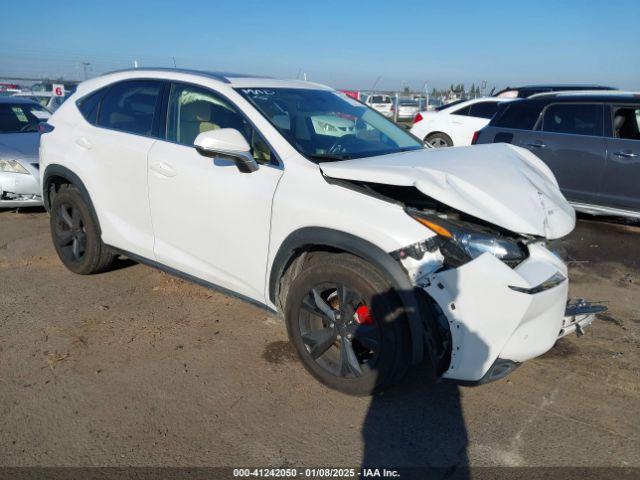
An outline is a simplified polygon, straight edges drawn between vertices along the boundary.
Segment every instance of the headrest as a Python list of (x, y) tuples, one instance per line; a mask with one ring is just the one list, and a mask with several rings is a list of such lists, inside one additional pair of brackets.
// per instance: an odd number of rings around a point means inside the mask
[(182, 107), (181, 112), (182, 121), (193, 122), (209, 122), (211, 119), (211, 110), (209, 102), (204, 101), (200, 100), (196, 100), (187, 104)]
[(623, 125), (624, 125), (626, 117), (622, 115), (616, 115), (614, 119), (614, 130), (616, 131), (620, 130)]

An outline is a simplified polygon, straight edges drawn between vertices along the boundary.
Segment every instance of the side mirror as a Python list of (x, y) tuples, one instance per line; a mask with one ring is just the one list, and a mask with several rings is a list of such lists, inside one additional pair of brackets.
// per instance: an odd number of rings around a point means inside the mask
[(259, 168), (258, 164), (251, 154), (251, 149), (245, 138), (238, 130), (229, 128), (212, 130), (201, 133), (195, 138), (194, 145), (199, 154), (208, 157), (222, 158), (234, 162), (238, 169), (244, 173), (250, 173), (255, 171)]

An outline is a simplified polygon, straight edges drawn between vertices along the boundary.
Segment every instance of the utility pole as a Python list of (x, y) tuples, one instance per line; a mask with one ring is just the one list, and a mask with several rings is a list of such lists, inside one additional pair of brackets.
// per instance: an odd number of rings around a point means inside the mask
[(429, 102), (429, 96), (428, 83), (425, 81), (424, 85), (424, 89), (426, 97), (426, 101), (425, 110), (428, 110)]
[(83, 69), (83, 74), (84, 80), (87, 80), (88, 76), (88, 74), (87, 73), (91, 64), (90, 62), (81, 62), (81, 65)]

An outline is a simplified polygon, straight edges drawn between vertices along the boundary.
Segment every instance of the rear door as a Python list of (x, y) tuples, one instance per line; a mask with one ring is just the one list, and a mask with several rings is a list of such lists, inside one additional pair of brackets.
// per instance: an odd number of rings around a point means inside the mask
[(513, 143), (528, 149), (538, 156), (550, 167), (557, 179), (563, 193), (570, 201), (600, 204), (600, 191), (605, 168), (606, 149), (603, 134), (603, 104), (559, 103), (547, 106), (533, 131), (516, 136)]
[(153, 80), (128, 80), (115, 83), (81, 100), (79, 107), (88, 122), (79, 124), (74, 131), (73, 158), (78, 161), (74, 168), (82, 178), (89, 190), (102, 227), (102, 238), (105, 243), (150, 259), (154, 259), (153, 248), (153, 236), (148, 197), (147, 174), (147, 155), (158, 135), (160, 96), (165, 83)]
[(640, 105), (616, 105), (611, 107), (610, 115), (606, 115), (606, 120), (611, 123), (611, 136), (606, 139), (607, 159), (602, 188), (603, 199), (608, 206), (624, 209), (640, 210)]

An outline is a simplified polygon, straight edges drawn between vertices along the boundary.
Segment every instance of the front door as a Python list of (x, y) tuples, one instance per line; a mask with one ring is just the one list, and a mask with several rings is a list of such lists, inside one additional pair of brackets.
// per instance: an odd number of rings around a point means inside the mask
[(607, 206), (629, 210), (640, 211), (640, 107), (636, 106), (616, 106), (612, 108), (612, 126), (613, 138), (608, 138), (606, 142), (607, 146), (607, 163), (603, 183), (602, 194)]
[[(149, 153), (149, 168), (148, 177), (151, 212), (155, 237), (154, 252), (159, 262), (182, 272), (257, 300), (263, 302), (272, 199), (282, 171), (272, 153), (255, 130), (226, 100), (210, 90), (189, 85), (172, 84), (167, 114), (167, 141), (156, 141)], [(233, 163), (226, 160), (204, 157), (195, 150), (193, 143), (199, 133), (216, 128), (235, 128), (245, 135), (253, 150), (254, 157), (261, 165), (254, 173), (241, 173)]]
[(605, 168), (605, 140), (602, 132), (603, 106), (596, 104), (561, 104), (550, 105), (545, 111), (540, 124), (536, 130), (516, 135), (514, 143), (531, 151), (544, 161), (550, 168), (556, 177), (563, 193), (569, 201), (597, 204), (601, 202), (600, 197), (601, 184)]

